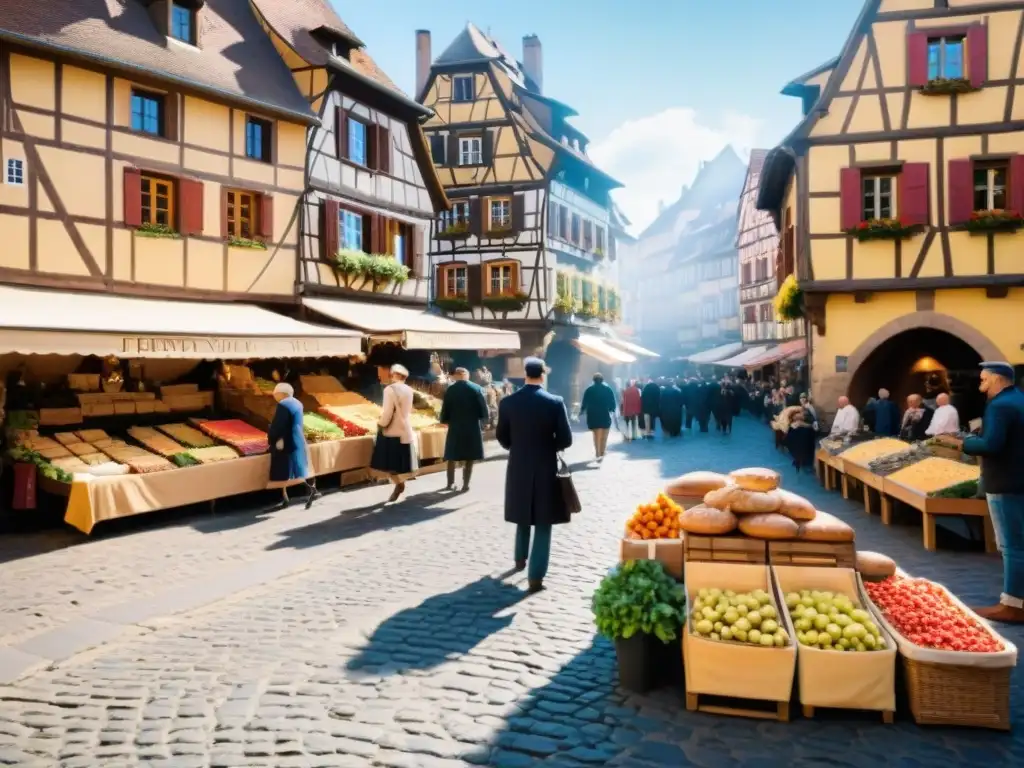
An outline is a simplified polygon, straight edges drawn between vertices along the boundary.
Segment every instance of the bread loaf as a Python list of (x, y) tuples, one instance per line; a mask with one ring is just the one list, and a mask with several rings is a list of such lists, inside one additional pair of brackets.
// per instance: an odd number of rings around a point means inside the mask
[(805, 521), (800, 524), (797, 538), (808, 541), (829, 542), (853, 542), (855, 538), (855, 530), (844, 522), (831, 514), (818, 510), (813, 520)]
[(782, 488), (773, 491), (781, 497), (781, 505), (778, 511), (790, 518), (799, 522), (813, 520), (816, 514), (813, 504), (806, 499)]
[(737, 514), (754, 514), (775, 512), (780, 509), (782, 502), (781, 496), (775, 492), (762, 493), (745, 490), (734, 485), (730, 485), (708, 493), (704, 498), (704, 504), (719, 509), (728, 509)]
[(755, 468), (745, 468), (732, 471), (729, 476), (733, 483), (745, 490), (764, 492), (771, 491), (779, 487), (781, 478), (778, 473), (770, 469), (753, 467)]
[(773, 540), (792, 539), (797, 537), (799, 527), (797, 523), (788, 517), (777, 513), (744, 515), (739, 518), (738, 525), (740, 531), (744, 534), (753, 538)]
[(687, 532), (704, 535), (720, 535), (729, 533), (735, 530), (738, 522), (736, 516), (728, 510), (723, 510), (703, 505), (699, 505), (684, 511), (680, 517), (680, 528)]
[(666, 486), (665, 493), (671, 497), (678, 498), (702, 498), (710, 491), (722, 488), (729, 483), (729, 479), (724, 475), (717, 473), (705, 471), (693, 471), (685, 474), (673, 480)]
[(896, 574), (896, 563), (886, 555), (869, 551), (856, 552), (856, 569), (866, 581), (877, 581)]

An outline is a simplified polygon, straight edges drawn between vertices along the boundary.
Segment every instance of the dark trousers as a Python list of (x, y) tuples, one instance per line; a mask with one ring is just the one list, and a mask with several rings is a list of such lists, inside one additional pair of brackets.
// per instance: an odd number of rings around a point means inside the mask
[(690, 408), (688, 406), (686, 410), (685, 421), (685, 429), (692, 429), (693, 418), (693, 414)]
[[(514, 559), (518, 562), (528, 560), (528, 579), (532, 581), (541, 581), (547, 573), (549, 563), (552, 529), (552, 525), (534, 525), (518, 524), (516, 529), (515, 550)], [(532, 532), (533, 544), (531, 550), (531, 528)]]
[(709, 416), (705, 414), (698, 414), (699, 431), (706, 434), (709, 430)]
[(733, 417), (731, 413), (722, 417), (720, 421), (721, 428), (723, 432), (727, 434), (731, 433), (732, 423)]
[[(462, 461), (463, 469), (462, 478), (464, 487), (468, 487), (471, 477), (474, 464), (473, 460)], [(455, 482), (455, 471), (457, 462), (453, 461), (447, 461), (447, 486), (453, 486)]]

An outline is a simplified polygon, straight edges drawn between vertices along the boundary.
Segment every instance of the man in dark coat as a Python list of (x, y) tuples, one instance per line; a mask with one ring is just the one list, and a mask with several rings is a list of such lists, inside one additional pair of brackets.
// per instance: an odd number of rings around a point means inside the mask
[(979, 391), (989, 398), (982, 420), (981, 434), (968, 437), (963, 441), (963, 453), (981, 457), (981, 483), (986, 494), (991, 519), (1002, 556), (1004, 575), (1003, 592), (997, 605), (976, 610), (983, 618), (1008, 623), (1024, 623), (1024, 393), (1014, 385), (1015, 371), (1008, 362), (983, 362)]
[(874, 405), (874, 431), (878, 436), (894, 437), (900, 434), (901, 427), (901, 418), (899, 407), (889, 398), (890, 394), (888, 390), (883, 388), (878, 391), (878, 399)]
[(735, 411), (734, 412), (736, 396), (734, 389), (728, 377), (724, 377), (721, 381), (717, 396), (715, 417), (718, 430), (726, 434), (730, 434)]
[(678, 437), (681, 433), (683, 421), (684, 395), (674, 380), (669, 379), (660, 394), (660, 417), (664, 434), (668, 437)]
[(709, 432), (709, 423), (713, 406), (714, 396), (717, 391), (717, 382), (705, 381), (700, 384), (697, 400), (697, 411), (696, 416), (698, 421), (700, 432), (705, 433)]
[(642, 390), (641, 396), (641, 400), (644, 424), (643, 425), (645, 439), (653, 439), (656, 421), (660, 414), (660, 398), (661, 388), (653, 379), (649, 377), (646, 384)]
[[(516, 524), (515, 567), (521, 571), (529, 565), (528, 576), (529, 590), (532, 594), (542, 589), (549, 562), (552, 525), (569, 523), (571, 515), (564, 501), (558, 476), (558, 453), (572, 446), (572, 432), (563, 399), (546, 392), (542, 387), (546, 369), (544, 361), (531, 356), (524, 361), (526, 383), (523, 388), (501, 400), (496, 433), (498, 443), (509, 452), (506, 476), (505, 499), (505, 521)], [(531, 532), (534, 544), (530, 548)]]
[(444, 458), (447, 463), (447, 481), (446, 490), (454, 490), (456, 462), (463, 462), (462, 492), (468, 491), (474, 463), (484, 458), (483, 441), (480, 422), (488, 417), (488, 408), (483, 391), (480, 386), (470, 381), (468, 370), (460, 367), (453, 372), (453, 381), (445, 391), (439, 421), (448, 426), (445, 444)]
[(587, 427), (593, 434), (595, 457), (599, 462), (603, 460), (605, 453), (613, 416), (617, 406), (617, 400), (614, 390), (605, 382), (602, 374), (595, 373), (592, 379), (593, 383), (586, 389), (582, 398), (580, 408), (581, 414), (585, 415)]
[(701, 388), (699, 380), (692, 376), (687, 379), (684, 390), (685, 398), (686, 412), (685, 423), (686, 429), (692, 429), (693, 420), (699, 410)]

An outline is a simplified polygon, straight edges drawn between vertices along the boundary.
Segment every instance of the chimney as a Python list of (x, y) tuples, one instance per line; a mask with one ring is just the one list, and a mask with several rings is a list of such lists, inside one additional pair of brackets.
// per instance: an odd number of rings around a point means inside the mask
[(429, 30), (416, 30), (416, 89), (415, 98), (421, 98), (425, 95), (424, 90), (426, 86), (430, 71), (432, 62), (431, 53), (431, 34)]
[(541, 42), (536, 34), (524, 36), (522, 43), (523, 48), (522, 59), (523, 72), (535, 83), (538, 93), (542, 93), (543, 67)]

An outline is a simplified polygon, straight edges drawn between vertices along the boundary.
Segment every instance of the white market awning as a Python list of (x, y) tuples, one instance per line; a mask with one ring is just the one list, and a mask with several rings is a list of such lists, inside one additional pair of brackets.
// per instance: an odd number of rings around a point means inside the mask
[(306, 323), (251, 305), (235, 303), (184, 301), (128, 297), (104, 293), (77, 293), (0, 285), (0, 353), (115, 356), (124, 358), (219, 359), (350, 356), (361, 353), (362, 339), (359, 333)]
[(752, 360), (767, 351), (767, 346), (758, 346), (745, 350), (738, 354), (713, 364), (725, 367), (742, 367), (748, 361)]
[(689, 362), (697, 364), (710, 364), (737, 354), (742, 350), (743, 346), (741, 342), (736, 342), (723, 345), (697, 353), (686, 358)]
[(600, 361), (610, 365), (631, 363), (636, 361), (636, 357), (613, 346), (605, 339), (592, 335), (581, 335), (572, 342), (582, 352)]
[(654, 352), (634, 343), (617, 338), (608, 338), (603, 341), (614, 347), (638, 357), (643, 357), (660, 358), (659, 354)]
[(304, 306), (341, 324), (361, 331), (374, 340), (399, 342), (407, 349), (430, 350), (472, 350), (515, 351), (520, 349), (519, 336), (517, 332), (464, 323), (423, 311), (399, 306), (339, 299), (303, 298)]

